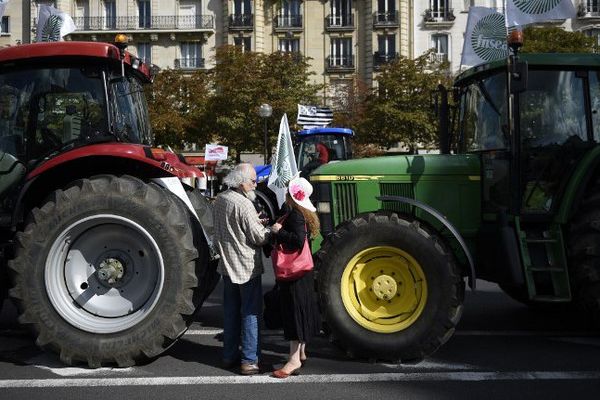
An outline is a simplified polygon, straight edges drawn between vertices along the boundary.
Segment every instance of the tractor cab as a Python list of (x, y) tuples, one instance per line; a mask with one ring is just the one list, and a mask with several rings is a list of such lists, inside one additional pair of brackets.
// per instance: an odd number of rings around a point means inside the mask
[(295, 151), (299, 170), (302, 176), (306, 177), (315, 169), (321, 165), (331, 162), (347, 160), (352, 158), (351, 140), (355, 133), (349, 128), (313, 128), (299, 131), (296, 136)]

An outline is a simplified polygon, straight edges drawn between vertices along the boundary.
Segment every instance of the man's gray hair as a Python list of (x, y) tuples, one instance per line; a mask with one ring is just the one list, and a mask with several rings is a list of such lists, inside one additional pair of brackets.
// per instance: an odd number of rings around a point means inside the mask
[(229, 173), (225, 176), (222, 183), (231, 188), (238, 188), (246, 181), (251, 180), (251, 175), (250, 171), (254, 169), (251, 163), (240, 163)]

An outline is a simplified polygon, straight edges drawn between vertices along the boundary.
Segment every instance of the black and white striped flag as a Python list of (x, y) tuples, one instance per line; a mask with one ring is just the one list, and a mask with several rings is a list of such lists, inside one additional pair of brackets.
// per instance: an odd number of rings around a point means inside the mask
[(297, 124), (305, 127), (323, 127), (328, 125), (332, 122), (333, 116), (333, 111), (328, 107), (322, 107), (310, 106), (302, 105), (298, 104), (298, 109)]

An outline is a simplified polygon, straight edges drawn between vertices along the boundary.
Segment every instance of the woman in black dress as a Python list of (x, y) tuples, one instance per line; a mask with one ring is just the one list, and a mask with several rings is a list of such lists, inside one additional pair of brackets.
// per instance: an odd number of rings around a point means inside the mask
[[(320, 319), (314, 286), (313, 272), (310, 271), (301, 277), (292, 281), (279, 281), (284, 333), (284, 338), (290, 341), (290, 350), (287, 363), (280, 369), (274, 371), (273, 376), (279, 378), (286, 378), (290, 375), (296, 373), (306, 359), (305, 345), (312, 337), (320, 332)], [(313, 238), (319, 233), (319, 221), (314, 207), (310, 201), (309, 197), (312, 192), (312, 185), (305, 178), (294, 178), (289, 182), (286, 202), (287, 210), (282, 222), (273, 225), (273, 231), (277, 232), (276, 237), (277, 243), (282, 244), (286, 250), (301, 250), (309, 234)]]

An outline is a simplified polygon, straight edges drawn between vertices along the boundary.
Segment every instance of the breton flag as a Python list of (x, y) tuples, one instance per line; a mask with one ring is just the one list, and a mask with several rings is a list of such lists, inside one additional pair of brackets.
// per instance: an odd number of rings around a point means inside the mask
[(74, 22), (68, 14), (58, 10), (52, 6), (44, 5), (40, 5), (37, 29), (37, 42), (43, 42), (62, 41), (63, 37), (71, 33), (76, 30)]
[(333, 118), (333, 114), (332, 110), (328, 107), (322, 107), (310, 106), (302, 105), (298, 104), (298, 109), (297, 124), (302, 126), (306, 128), (310, 126), (311, 127), (322, 127), (326, 126), (332, 122)]
[(8, 0), (4, 0), (6, 1), (0, 1), (0, 20), (4, 14), (5, 9), (8, 2)]
[(507, 32), (504, 15), (498, 12), (494, 9), (483, 7), (470, 7), (467, 24), (461, 61), (461, 65), (472, 66), (505, 58), (508, 56)]
[(281, 119), (276, 149), (272, 161), (272, 168), (267, 185), (276, 195), (279, 207), (281, 207), (285, 201), (287, 190), (287, 186), (290, 180), (298, 174), (298, 172), (287, 115), (285, 113)]
[(506, 19), (508, 27), (519, 26), (532, 23), (571, 18), (576, 17), (576, 10), (571, 0), (507, 0), (506, 7)]

